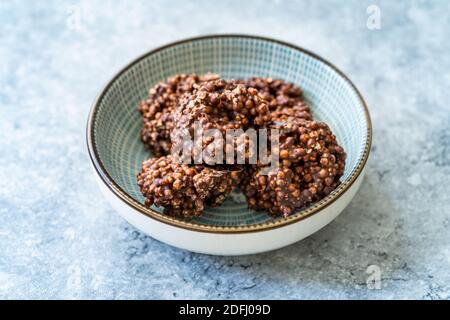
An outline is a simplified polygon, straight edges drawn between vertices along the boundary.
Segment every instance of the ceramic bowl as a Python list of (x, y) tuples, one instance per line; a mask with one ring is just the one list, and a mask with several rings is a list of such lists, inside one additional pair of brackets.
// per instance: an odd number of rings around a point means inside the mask
[[(294, 243), (314, 233), (329, 223), (346, 207), (357, 191), (363, 178), (364, 168), (369, 155), (371, 140), (371, 125), (368, 110), (361, 95), (347, 77), (335, 67), (315, 54), (296, 46), (276, 40), (253, 36), (235, 35), (215, 35), (184, 40), (155, 49), (135, 59), (115, 75), (100, 92), (90, 112), (87, 127), (87, 144), (98, 185), (111, 204), (123, 218), (143, 232), (161, 241), (180, 248), (208, 254), (231, 255), (251, 254), (275, 249)], [(273, 218), (263, 212), (248, 210), (244, 197), (238, 193), (231, 194), (221, 207), (207, 208), (203, 216), (187, 221), (163, 215), (161, 208), (146, 208), (135, 177), (143, 160), (151, 156), (142, 143), (139, 134), (141, 126), (140, 115), (137, 110), (138, 103), (147, 96), (150, 87), (170, 76), (181, 73), (191, 73), (204, 74), (208, 72), (220, 74), (224, 79), (245, 78), (254, 76), (278, 78), (295, 83), (302, 87), (316, 119), (328, 123), (347, 153), (346, 169), (339, 187), (322, 200), (285, 218)]]

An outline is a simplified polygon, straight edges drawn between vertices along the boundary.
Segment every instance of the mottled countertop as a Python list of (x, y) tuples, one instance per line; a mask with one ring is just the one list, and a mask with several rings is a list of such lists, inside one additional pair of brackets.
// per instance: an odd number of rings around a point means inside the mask
[[(73, 1), (40, 2), (16, 1), (0, 2), (0, 298), (110, 298), (114, 299), (189, 298), (297, 298), (314, 299), (337, 298), (391, 298), (450, 299), (450, 61), (448, 36), (450, 32), (450, 3), (446, 1), (358, 1), (258, 1)], [(373, 119), (374, 139), (371, 157), (362, 187), (347, 209), (332, 223), (304, 241), (270, 253), (239, 257), (213, 257), (176, 249), (145, 236), (118, 216), (103, 198), (94, 182), (85, 145), (85, 125), (90, 105), (101, 86), (122, 66), (134, 57), (153, 47), (190, 36), (226, 32), (256, 34), (282, 39), (310, 49), (331, 61), (348, 74), (366, 98)], [(380, 274), (380, 289), (365, 283)]]

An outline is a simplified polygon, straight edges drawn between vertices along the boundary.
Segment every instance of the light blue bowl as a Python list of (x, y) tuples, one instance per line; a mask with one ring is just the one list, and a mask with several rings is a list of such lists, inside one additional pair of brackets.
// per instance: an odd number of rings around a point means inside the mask
[[(202, 37), (180, 41), (154, 50), (136, 59), (119, 72), (105, 87), (95, 102), (88, 121), (87, 139), (90, 155), (95, 168), (104, 182), (118, 198), (140, 212), (160, 221), (188, 229), (215, 232), (238, 232), (277, 227), (297, 221), (313, 214), (334, 201), (351, 185), (361, 172), (368, 157), (371, 141), (371, 127), (369, 114), (361, 95), (347, 77), (332, 65), (316, 55), (293, 45), (266, 38), (240, 35), (203, 36)], [(256, 77), (267, 77), (278, 78), (297, 84), (302, 88), (316, 120), (324, 121), (330, 126), (347, 153), (346, 169), (340, 186), (324, 199), (286, 218), (273, 218), (264, 213), (248, 210), (243, 195), (233, 193), (222, 206), (215, 208), (208, 208), (203, 216), (188, 222), (165, 216), (161, 212), (161, 208), (147, 208), (143, 205), (144, 201), (136, 182), (135, 176), (143, 160), (151, 156), (140, 140), (141, 119), (137, 109), (138, 103), (147, 96), (149, 88), (170, 76), (181, 73), (191, 73), (204, 74), (208, 72), (218, 73), (225, 79)]]

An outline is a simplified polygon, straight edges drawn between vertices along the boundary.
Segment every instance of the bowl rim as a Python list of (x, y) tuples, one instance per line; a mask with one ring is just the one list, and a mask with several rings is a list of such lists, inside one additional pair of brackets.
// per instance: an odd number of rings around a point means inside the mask
[[(296, 45), (283, 41), (262, 36), (241, 34), (212, 34), (179, 40), (153, 49), (142, 54), (121, 68), (102, 88), (92, 104), (89, 114), (86, 129), (86, 141), (89, 156), (96, 172), (104, 183), (115, 196), (133, 209), (146, 216), (160, 222), (176, 227), (198, 232), (229, 234), (245, 233), (266, 231), (286, 226), (311, 217), (332, 204), (342, 196), (353, 184), (362, 173), (369, 156), (372, 142), (372, 124), (367, 104), (358, 89), (344, 73), (334, 65), (315, 53)], [(266, 41), (292, 48), (320, 61), (329, 67), (341, 77), (353, 90), (362, 104), (367, 124), (366, 141), (363, 154), (348, 178), (341, 183), (334, 191), (324, 198), (310, 206), (286, 218), (273, 221), (267, 221), (263, 223), (239, 226), (222, 226), (204, 225), (167, 216), (145, 206), (126, 193), (111, 177), (100, 160), (94, 141), (94, 121), (99, 105), (107, 91), (117, 79), (132, 66), (151, 55), (168, 48), (189, 42), (215, 38), (243, 38)]]

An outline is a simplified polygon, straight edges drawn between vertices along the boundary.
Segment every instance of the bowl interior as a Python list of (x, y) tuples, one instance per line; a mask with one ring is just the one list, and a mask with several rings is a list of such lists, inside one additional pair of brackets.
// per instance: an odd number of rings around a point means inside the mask
[[(300, 85), (304, 91), (316, 119), (327, 122), (344, 148), (347, 154), (346, 170), (341, 180), (343, 184), (327, 197), (319, 202), (296, 213), (293, 217), (305, 214), (332, 198), (341, 191), (361, 164), (365, 151), (368, 138), (368, 122), (363, 103), (353, 86), (331, 66), (314, 56), (297, 48), (272, 40), (241, 36), (229, 36), (225, 37), (209, 37), (189, 40), (164, 47), (142, 57), (127, 67), (113, 79), (99, 97), (92, 117), (91, 134), (95, 154), (110, 183), (114, 183), (137, 205), (143, 208), (144, 199), (139, 190), (135, 178), (143, 160), (151, 156), (140, 140), (141, 119), (137, 109), (138, 103), (147, 96), (150, 87), (172, 75), (180, 73), (192, 73), (203, 74), (209, 72), (218, 73), (225, 79), (246, 78), (254, 76), (279, 78)], [(190, 223), (213, 226), (245, 226), (264, 223), (272, 223), (276, 220), (264, 213), (248, 210), (243, 195), (234, 192), (221, 207), (208, 208), (203, 216), (195, 219)], [(162, 208), (152, 208), (160, 213)]]

